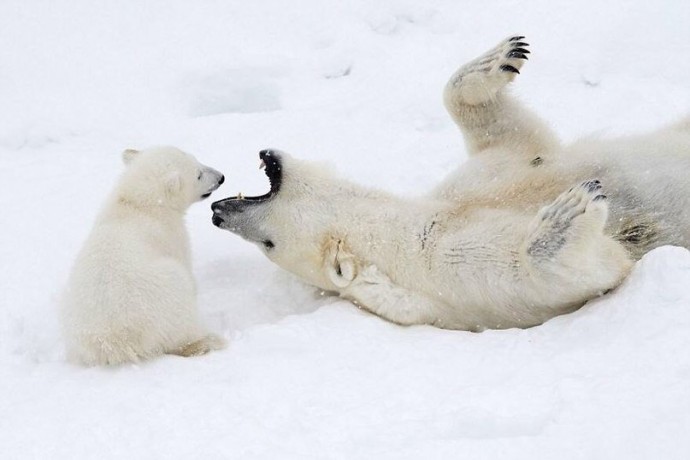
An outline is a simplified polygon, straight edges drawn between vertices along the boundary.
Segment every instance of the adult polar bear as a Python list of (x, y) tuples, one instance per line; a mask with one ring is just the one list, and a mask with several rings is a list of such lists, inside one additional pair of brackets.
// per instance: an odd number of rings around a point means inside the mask
[(275, 151), (261, 151), (272, 190), (262, 197), (232, 197), (213, 204), (213, 223), (258, 244), (272, 261), (321, 288), (334, 291), (378, 315), (400, 324), (431, 324), (445, 328), (473, 330), (532, 326), (581, 306), (586, 301), (618, 285), (630, 269), (633, 261), (656, 246), (670, 244), (690, 247), (690, 120), (648, 135), (611, 140), (584, 140), (564, 148), (545, 124), (510, 97), (503, 89), (518, 73), (529, 52), (522, 37), (511, 37), (484, 55), (460, 68), (451, 78), (443, 92), (446, 107), (463, 132), (470, 158), (427, 196), (414, 200), (405, 200), (335, 178), (322, 169)]

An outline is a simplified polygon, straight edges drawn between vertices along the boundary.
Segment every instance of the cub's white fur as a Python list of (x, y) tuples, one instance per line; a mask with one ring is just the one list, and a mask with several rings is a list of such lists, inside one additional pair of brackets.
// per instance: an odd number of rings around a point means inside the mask
[(76, 260), (62, 302), (62, 322), (68, 357), (71, 361), (87, 365), (110, 365), (143, 360), (165, 353), (187, 356), (201, 354), (223, 346), (223, 340), (207, 333), (200, 323), (196, 305), (196, 289), (191, 267), (188, 237), (184, 221), (184, 213), (192, 203), (206, 197), (222, 183), (223, 177), (219, 172), (198, 163), (194, 157), (172, 147), (162, 147), (142, 151), (128, 150), (122, 155), (127, 167), (96, 221), (92, 231)]
[(214, 203), (214, 223), (260, 245), (272, 261), (323, 289), (335, 291), (374, 313), (399, 324), (432, 324), (440, 327), (471, 330), (533, 326), (559, 314), (573, 311), (590, 299), (617, 286), (629, 271), (634, 260), (661, 244), (690, 245), (690, 120), (646, 135), (610, 140), (585, 140), (563, 147), (545, 123), (509, 96), (504, 87), (516, 77), (529, 52), (522, 37), (511, 37), (456, 72), (445, 87), (444, 100), (448, 111), (463, 132), (470, 158), (428, 195), (411, 201), (335, 178), (325, 170), (276, 151), (261, 152), (273, 187), (265, 197), (231, 198)]

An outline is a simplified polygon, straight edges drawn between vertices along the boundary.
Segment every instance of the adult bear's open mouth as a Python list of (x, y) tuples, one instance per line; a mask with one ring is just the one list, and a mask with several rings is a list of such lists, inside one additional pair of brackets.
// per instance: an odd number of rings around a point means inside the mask
[(283, 177), (281, 156), (280, 153), (274, 150), (262, 150), (259, 155), (261, 161), (260, 168), (264, 169), (270, 184), (270, 189), (266, 194), (258, 196), (245, 196), (240, 193), (236, 196), (230, 197), (214, 202), (211, 207), (214, 213), (213, 218), (214, 225), (221, 226), (224, 222), (228, 220), (229, 215), (243, 213), (247, 208), (267, 201), (279, 192), (282, 182)]
[(279, 191), (282, 184), (282, 164), (280, 154), (274, 150), (267, 149), (260, 151), (259, 156), (261, 161), (260, 168), (264, 169), (265, 173), (269, 180), (270, 185), (270, 189), (268, 193), (258, 196), (245, 196), (240, 193), (239, 195), (225, 199), (228, 200), (266, 201)]
[(211, 207), (213, 211), (212, 221), (215, 226), (235, 233), (247, 240), (261, 245), (265, 250), (270, 251), (275, 246), (271, 237), (262, 226), (262, 213), (266, 211), (261, 205), (266, 203), (279, 192), (282, 183), (283, 173), (280, 153), (274, 150), (262, 150), (259, 154), (261, 162), (260, 167), (264, 169), (270, 183), (270, 189), (266, 194), (259, 196), (247, 196), (239, 195), (214, 202)]

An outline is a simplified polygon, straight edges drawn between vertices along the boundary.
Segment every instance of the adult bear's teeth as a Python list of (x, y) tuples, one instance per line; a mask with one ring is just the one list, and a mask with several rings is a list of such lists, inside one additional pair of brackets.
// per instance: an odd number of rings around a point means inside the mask
[(266, 165), (263, 159), (261, 159), (260, 162), (259, 169), (263, 169), (267, 166)]
[(244, 196), (242, 192), (239, 192), (237, 196), (238, 200), (243, 200), (244, 198)]

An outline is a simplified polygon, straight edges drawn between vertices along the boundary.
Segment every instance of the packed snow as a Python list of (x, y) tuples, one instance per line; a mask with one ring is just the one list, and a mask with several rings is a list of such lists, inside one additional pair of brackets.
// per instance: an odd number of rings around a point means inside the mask
[[(120, 458), (365, 459), (443, 458), (690, 459), (690, 253), (684, 248), (663, 247), (647, 254), (620, 288), (577, 311), (534, 328), (477, 333), (392, 325), (303, 283), (271, 264), (254, 246), (211, 225), (210, 201), (241, 192), (261, 195), (269, 186), (258, 166), (258, 150), (274, 146), (302, 158), (329, 162), (345, 177), (406, 195), (422, 194), (465, 158), (462, 137), (442, 108), (440, 93), (453, 70), (512, 33), (525, 34), (533, 52), (512, 90), (569, 141), (591, 132), (614, 135), (652, 129), (690, 112), (689, 3), (685, 0), (600, 2), (408, 0), (194, 2), (157, 0), (136, 2), (3, 0), (0, 4), (0, 261), (0, 457), (4, 459)], [(69, 269), (103, 200), (122, 170), (121, 150), (159, 144), (176, 145), (226, 174), (226, 182), (208, 201), (195, 205), (188, 214), (201, 312), (210, 329), (228, 338), (228, 348), (193, 360), (170, 356), (135, 366), (85, 369), (66, 363), (57, 318), (57, 301)]]

